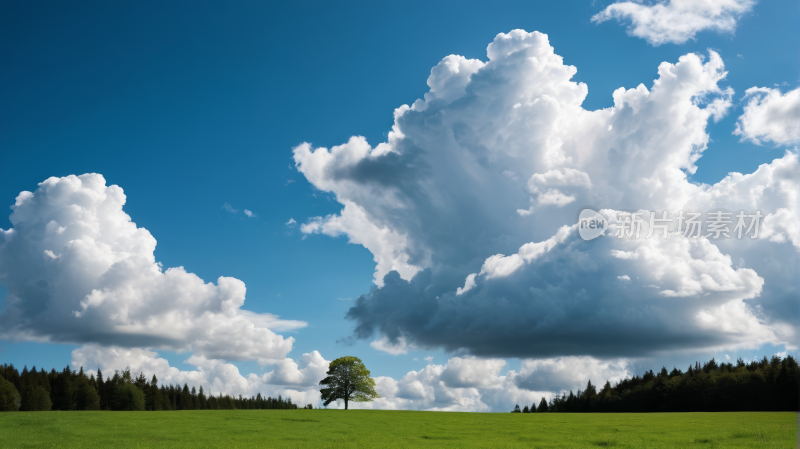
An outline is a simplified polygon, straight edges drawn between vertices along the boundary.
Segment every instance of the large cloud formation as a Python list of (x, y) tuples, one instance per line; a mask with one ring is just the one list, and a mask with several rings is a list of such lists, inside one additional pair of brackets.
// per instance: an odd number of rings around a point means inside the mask
[(165, 269), (154, 258), (156, 241), (146, 229), (138, 227), (122, 209), (127, 197), (117, 185), (108, 186), (99, 173), (46, 179), (34, 193), (23, 191), (17, 198), (10, 218), (13, 228), (0, 231), (0, 280), (8, 289), (4, 311), (0, 316), (0, 337), (8, 339), (80, 343), (163, 349), (194, 354), (207, 359), (256, 360), (263, 364), (284, 360), (295, 339), (282, 337), (274, 332), (304, 327), (305, 322), (281, 320), (271, 314), (258, 314), (240, 309), (245, 302), (245, 284), (236, 278), (220, 277), (214, 286), (180, 267)]
[(619, 2), (610, 5), (591, 18), (592, 22), (600, 23), (613, 19), (620, 21), (630, 20), (631, 24), (628, 28), (629, 35), (645, 39), (654, 46), (669, 43), (681, 44), (695, 37), (697, 33), (705, 30), (732, 34), (741, 16), (750, 11), (755, 4), (756, 0), (665, 0), (652, 5), (645, 5), (629, 1)]
[[(207, 393), (252, 396), (257, 395), (290, 397), (296, 404), (319, 403), (319, 381), (325, 377), (329, 362), (317, 350), (304, 354), (296, 361), (286, 357), (294, 342), (273, 332), (303, 327), (304, 322), (284, 320), (270, 314), (258, 314), (242, 309), (245, 296), (244, 283), (233, 278), (220, 277), (215, 286), (180, 268), (163, 269), (154, 259), (155, 240), (147, 230), (136, 226), (123, 210), (126, 198), (119, 186), (108, 186), (100, 174), (45, 179), (34, 192), (21, 192), (13, 208), (11, 230), (0, 230), (0, 280), (9, 290), (1, 320), (2, 338), (84, 344), (72, 352), (72, 366), (103, 370), (106, 375), (128, 367), (134, 374), (156, 375), (161, 383), (204, 387)], [(626, 362), (603, 362), (590, 358), (560, 358), (522, 361), (522, 369), (501, 375), (505, 360), (455, 357), (443, 365), (431, 364), (419, 371), (412, 371), (398, 380), (383, 376), (376, 378), (381, 399), (365, 407), (475, 411), (504, 410), (513, 402), (532, 403), (567, 388), (581, 388), (589, 378), (616, 379), (628, 375)], [(403, 337), (391, 341), (387, 338), (374, 342), (373, 347), (398, 354), (413, 348)], [(172, 366), (157, 350), (187, 351), (191, 353), (183, 362), (195, 368), (187, 370)], [(262, 374), (241, 372), (230, 360), (255, 360), (273, 367)]]
[[(795, 345), (797, 275), (800, 163), (792, 151), (748, 175), (733, 173), (712, 187), (688, 180), (709, 141), (707, 122), (720, 119), (730, 110), (733, 90), (720, 85), (727, 73), (718, 53), (683, 55), (677, 63), (662, 62), (652, 87), (620, 88), (613, 93), (614, 107), (592, 111), (581, 108), (588, 86), (571, 81), (576, 67), (564, 65), (544, 34), (519, 30), (497, 36), (487, 49), (488, 63), (450, 55), (432, 69), (425, 97), (395, 110), (395, 122), (387, 141), (372, 148), (362, 136), (330, 149), (303, 144), (293, 150), (297, 167), (316, 188), (333, 193), (344, 207), (340, 214), (313, 218), (300, 228), (307, 234), (343, 235), (371, 251), (376, 261), (375, 289), (359, 298), (346, 316), (356, 322), (355, 336), (363, 338), (379, 333), (378, 348), (437, 347), (491, 357), (547, 357), (567, 355), (609, 357), (643, 356), (663, 351), (759, 346), (765, 343)], [(578, 238), (575, 224), (577, 212), (586, 204), (613, 211), (760, 210), (764, 215), (760, 239), (726, 239), (677, 237), (642, 239), (605, 237), (589, 243)]]

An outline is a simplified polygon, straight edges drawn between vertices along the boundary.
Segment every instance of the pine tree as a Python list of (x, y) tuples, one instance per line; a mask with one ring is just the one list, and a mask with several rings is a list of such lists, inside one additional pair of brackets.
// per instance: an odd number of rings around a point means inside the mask
[(144, 390), (147, 385), (147, 381), (143, 373), (141, 371), (139, 376), (138, 376), (134, 382), (137, 387), (143, 390)]
[(102, 372), (98, 367), (96, 379), (97, 386), (97, 390), (100, 397), (100, 410), (107, 410), (110, 408), (106, 393), (105, 380), (104, 382)]
[(180, 405), (179, 405), (182, 410), (191, 410), (191, 401), (192, 403), (190, 392), (188, 388), (188, 384), (185, 383), (183, 389), (180, 394)]
[(206, 409), (207, 407), (207, 399), (204, 393), (204, 390), (202, 384), (199, 389), (198, 398), (198, 408), (201, 409)]
[(78, 378), (76, 382), (75, 393), (76, 410), (100, 410), (100, 398), (94, 385), (84, 376)]
[(538, 412), (547, 412), (548, 410), (548, 405), (546, 400), (543, 396), (538, 407)]

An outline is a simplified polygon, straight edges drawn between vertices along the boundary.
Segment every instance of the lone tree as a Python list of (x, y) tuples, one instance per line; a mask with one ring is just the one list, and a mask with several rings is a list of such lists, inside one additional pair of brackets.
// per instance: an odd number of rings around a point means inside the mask
[(330, 363), (326, 378), (319, 383), (326, 387), (319, 390), (326, 406), (335, 400), (343, 399), (347, 411), (349, 401), (360, 402), (367, 402), (380, 397), (375, 390), (375, 381), (370, 377), (370, 373), (359, 358), (349, 356), (336, 359)]

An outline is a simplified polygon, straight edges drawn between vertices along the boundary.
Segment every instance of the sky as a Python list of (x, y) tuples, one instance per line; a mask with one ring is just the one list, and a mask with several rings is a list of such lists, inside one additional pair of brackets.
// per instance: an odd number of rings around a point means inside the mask
[[(127, 367), (172, 383), (202, 385), (213, 392), (291, 396), (298, 403), (316, 403), (328, 361), (350, 354), (361, 358), (376, 378), (381, 399), (365, 407), (499, 412), (558, 393), (667, 366), (685, 369), (691, 362), (797, 354), (800, 313), (800, 167), (797, 154), (800, 143), (800, 5), (790, 1), (711, 0), (631, 3), (579, 0), (560, 2), (269, 3), (265, 2), (2, 2), (0, 11), (0, 203), (9, 206), (0, 225), (0, 363), (62, 369), (67, 364), (111, 371)], [(759, 239), (616, 238), (610, 235), (584, 242), (576, 226), (579, 211), (588, 207), (605, 212), (617, 230), (616, 211), (760, 211), (764, 215)]]

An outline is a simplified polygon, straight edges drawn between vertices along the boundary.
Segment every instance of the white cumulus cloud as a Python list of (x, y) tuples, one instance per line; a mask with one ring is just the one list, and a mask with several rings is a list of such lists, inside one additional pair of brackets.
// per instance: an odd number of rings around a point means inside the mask
[(285, 359), (295, 339), (278, 335), (275, 331), (297, 329), (306, 325), (303, 321), (282, 320), (272, 314), (259, 314), (242, 309), (246, 292), (245, 283), (232, 277), (218, 277), (216, 284), (208, 283), (180, 267), (164, 269), (154, 258), (156, 239), (145, 229), (137, 226), (123, 210), (127, 197), (117, 185), (108, 186), (99, 173), (45, 179), (34, 192), (23, 192), (18, 196), (10, 218), (13, 227), (6, 231), (0, 230), (0, 282), (8, 288), (4, 311), (0, 316), (0, 335), (11, 339), (95, 344), (160, 349), (193, 353), (198, 357), (229, 360), (256, 360), (262, 363)]
[[(733, 173), (712, 186), (689, 181), (710, 141), (706, 126), (729, 113), (733, 90), (723, 84), (727, 73), (718, 53), (688, 54), (658, 66), (658, 77), (648, 86), (622, 87), (613, 92), (614, 106), (597, 111), (582, 108), (589, 87), (571, 79), (578, 69), (565, 64), (543, 33), (516, 30), (499, 34), (487, 49), (487, 62), (449, 56), (433, 69), (427, 83), (432, 89), (411, 105), (397, 107), (388, 140), (373, 147), (361, 136), (327, 150), (304, 143), (293, 149), (296, 167), (316, 188), (332, 193), (343, 207), (339, 214), (309, 219), (301, 228), (307, 234), (342, 235), (373, 252), (376, 288), (358, 298), (346, 316), (356, 323), (356, 338), (404, 337), (410, 346), (462, 351), (486, 357), (550, 357), (559, 356), (636, 357), (660, 351), (759, 346), (767, 342), (795, 346), (800, 315), (792, 304), (796, 290), (791, 267), (798, 263), (800, 171), (796, 153), (790, 152), (750, 174)], [(590, 204), (609, 213), (626, 210), (665, 211), (722, 209), (761, 211), (764, 225), (759, 239), (615, 239), (612, 232), (590, 243), (579, 239), (574, 224), (580, 208)], [(622, 272), (631, 282), (619, 283)], [(685, 7), (674, 2), (661, 7)]]
[(613, 3), (591, 18), (592, 22), (600, 23), (613, 19), (632, 22), (627, 30), (629, 35), (645, 39), (654, 46), (669, 43), (681, 44), (695, 37), (697, 33), (704, 31), (712, 31), (731, 34), (735, 31), (738, 20), (755, 6), (756, 0), (663, 0), (650, 5), (629, 1)]
[(758, 144), (764, 141), (771, 141), (776, 144), (783, 145), (795, 144), (800, 142), (800, 88), (781, 94), (780, 89), (753, 87), (746, 90), (746, 98), (750, 98), (745, 106), (743, 115), (739, 118), (734, 134)]
[(566, 391), (585, 388), (588, 381), (601, 385), (607, 381), (614, 383), (630, 376), (629, 364), (625, 359), (603, 360), (586, 357), (564, 357), (541, 359), (522, 359), (520, 371), (510, 370), (503, 374), (506, 363), (503, 359), (485, 359), (473, 357), (452, 357), (443, 365), (430, 364), (418, 371), (411, 371), (398, 380), (388, 377), (376, 377), (376, 389), (381, 397), (371, 403), (353, 404), (354, 408), (405, 409), (444, 411), (510, 411), (514, 404), (538, 404), (542, 397), (549, 399)]

